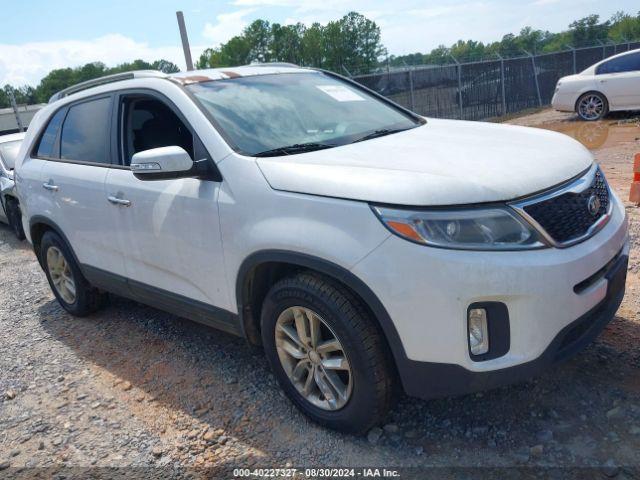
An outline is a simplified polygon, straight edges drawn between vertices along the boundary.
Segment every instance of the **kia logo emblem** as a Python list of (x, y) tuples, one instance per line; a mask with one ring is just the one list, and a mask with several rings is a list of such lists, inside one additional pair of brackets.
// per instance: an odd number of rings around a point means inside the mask
[(587, 202), (587, 208), (589, 212), (592, 216), (596, 216), (598, 213), (600, 209), (601, 204), (600, 200), (598, 196), (594, 194), (592, 194), (589, 198)]

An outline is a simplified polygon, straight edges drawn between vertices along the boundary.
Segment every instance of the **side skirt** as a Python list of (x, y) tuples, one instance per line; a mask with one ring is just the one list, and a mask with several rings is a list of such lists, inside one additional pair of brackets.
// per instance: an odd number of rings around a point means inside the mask
[(103, 290), (150, 306), (199, 323), (239, 336), (243, 336), (239, 316), (226, 310), (164, 290), (135, 281), (82, 263), (81, 268), (84, 275), (91, 284)]

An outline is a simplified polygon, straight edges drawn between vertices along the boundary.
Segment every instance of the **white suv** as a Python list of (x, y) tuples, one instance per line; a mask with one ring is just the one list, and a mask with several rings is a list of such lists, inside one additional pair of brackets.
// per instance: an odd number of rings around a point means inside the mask
[(588, 151), (569, 137), (543, 130), (493, 124), (424, 119), (347, 80), (331, 73), (271, 64), (175, 74), (137, 72), (94, 81), (61, 92), (33, 119), (18, 159), (17, 184), (27, 234), (60, 304), (73, 315), (85, 315), (102, 306), (107, 292), (125, 296), (247, 338), (250, 343), (262, 345), (277, 379), (294, 403), (317, 422), (343, 431), (362, 432), (381, 421), (401, 388), (409, 395), (427, 398), (486, 389), (528, 377), (585, 346), (610, 322), (624, 294), (628, 248), (626, 213)]

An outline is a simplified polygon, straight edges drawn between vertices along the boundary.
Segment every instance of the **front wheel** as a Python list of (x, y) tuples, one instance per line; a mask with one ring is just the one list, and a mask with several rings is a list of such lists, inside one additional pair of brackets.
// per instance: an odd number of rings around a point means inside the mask
[(606, 98), (602, 94), (595, 92), (591, 92), (585, 94), (580, 97), (576, 105), (576, 112), (581, 119), (587, 121), (594, 121), (602, 119), (608, 112), (608, 103)]
[(351, 433), (363, 433), (383, 420), (392, 404), (395, 385), (392, 363), (381, 333), (360, 301), (346, 288), (330, 279), (311, 273), (300, 273), (280, 281), (271, 288), (263, 304), (261, 323), (262, 338), (267, 358), (279, 383), (289, 397), (300, 410), (316, 422), (333, 429)]

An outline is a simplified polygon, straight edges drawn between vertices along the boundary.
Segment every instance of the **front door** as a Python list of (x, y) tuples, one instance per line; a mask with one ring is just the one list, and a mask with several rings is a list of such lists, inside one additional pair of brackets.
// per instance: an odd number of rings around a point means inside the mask
[(164, 97), (134, 93), (120, 96), (118, 102), (118, 149), (123, 169), (110, 169), (106, 181), (107, 195), (120, 201), (110, 208), (121, 233), (121, 246), (131, 290), (141, 299), (170, 310), (177, 303), (193, 305), (195, 311), (206, 311), (208, 307), (229, 308), (229, 297), (226, 287), (217, 203), (220, 183), (192, 178), (146, 181), (137, 179), (128, 168), (133, 154), (147, 149), (176, 145), (185, 149), (193, 158), (202, 159), (208, 155), (197, 137), (177, 110)]

